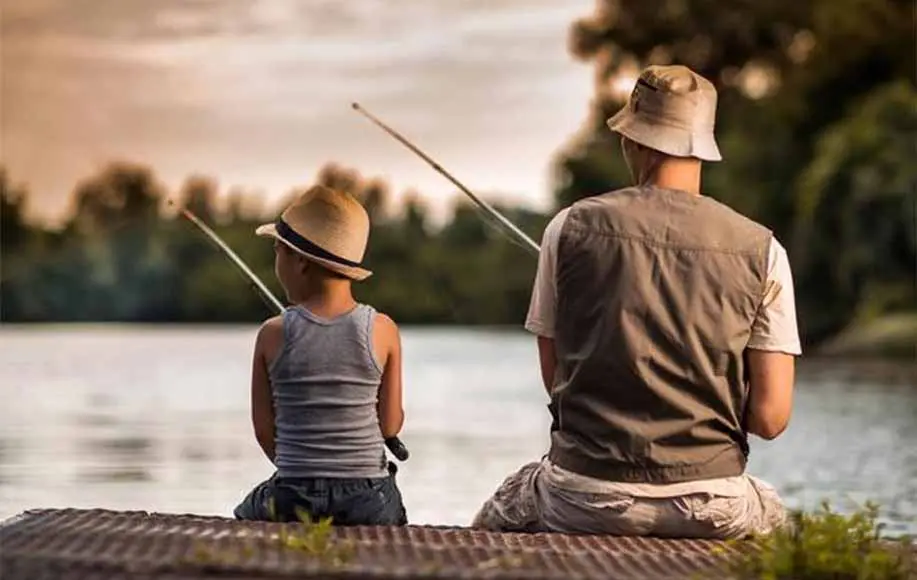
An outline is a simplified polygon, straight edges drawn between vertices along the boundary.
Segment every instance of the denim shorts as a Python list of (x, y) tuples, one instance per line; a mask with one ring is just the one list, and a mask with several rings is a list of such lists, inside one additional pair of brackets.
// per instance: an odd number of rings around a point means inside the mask
[(272, 477), (256, 486), (234, 510), (235, 519), (243, 520), (291, 522), (300, 520), (298, 513), (306, 512), (314, 521), (331, 516), (333, 525), (347, 526), (368, 525), (407, 525), (407, 517), (401, 494), (393, 475), (379, 478), (280, 478), (275, 473)]

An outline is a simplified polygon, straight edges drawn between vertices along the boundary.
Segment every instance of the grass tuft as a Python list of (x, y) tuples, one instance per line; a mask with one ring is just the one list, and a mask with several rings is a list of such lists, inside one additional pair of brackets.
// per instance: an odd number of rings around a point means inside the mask
[(849, 516), (833, 512), (827, 502), (823, 502), (820, 508), (811, 513), (792, 511), (789, 525), (769, 535), (756, 537), (751, 540), (752, 545), (742, 548), (743, 555), (732, 561), (730, 572), (740, 579), (781, 580), (903, 580), (916, 577), (917, 569), (914, 564), (915, 550), (910, 538), (905, 537), (894, 541), (880, 539), (882, 524), (877, 523), (878, 507), (870, 502)]

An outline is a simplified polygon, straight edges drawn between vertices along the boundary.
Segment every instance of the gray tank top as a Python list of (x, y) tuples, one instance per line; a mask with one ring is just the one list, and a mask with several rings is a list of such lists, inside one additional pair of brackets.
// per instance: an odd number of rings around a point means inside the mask
[(283, 315), (284, 340), (282, 350), (269, 368), (275, 411), (275, 464), (279, 477), (377, 478), (387, 476), (383, 437), (378, 420), (376, 403), (382, 370), (373, 352), (371, 338), (376, 311), (368, 305), (359, 304), (354, 310), (333, 319), (322, 319), (300, 305), (287, 308)]

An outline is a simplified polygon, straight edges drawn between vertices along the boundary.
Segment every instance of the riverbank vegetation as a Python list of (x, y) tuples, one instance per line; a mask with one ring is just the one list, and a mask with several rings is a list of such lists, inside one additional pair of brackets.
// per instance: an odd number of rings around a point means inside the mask
[(739, 546), (740, 554), (732, 563), (730, 571), (740, 579), (781, 580), (905, 580), (917, 571), (917, 547), (910, 538), (904, 537), (894, 541), (882, 539), (877, 507), (871, 503), (848, 515), (835, 513), (825, 502), (820, 508), (812, 512), (792, 512), (790, 526), (772, 534), (755, 539), (756, 549), (750, 551), (746, 545)]

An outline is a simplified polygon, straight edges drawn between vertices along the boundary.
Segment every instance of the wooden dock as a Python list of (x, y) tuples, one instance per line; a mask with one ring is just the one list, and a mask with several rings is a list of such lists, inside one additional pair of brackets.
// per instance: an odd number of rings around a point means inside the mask
[(221, 518), (186, 515), (65, 509), (29, 511), (0, 524), (0, 578), (6, 580), (142, 578), (179, 580), (218, 577), (224, 579), (258, 578), (437, 579), (443, 578), (486, 579), (633, 579), (724, 578), (721, 567), (734, 551), (715, 541), (624, 538), (554, 534), (510, 534), (483, 532), (460, 528), (413, 526), (402, 527), (314, 528), (310, 531), (296, 524), (250, 523)]

